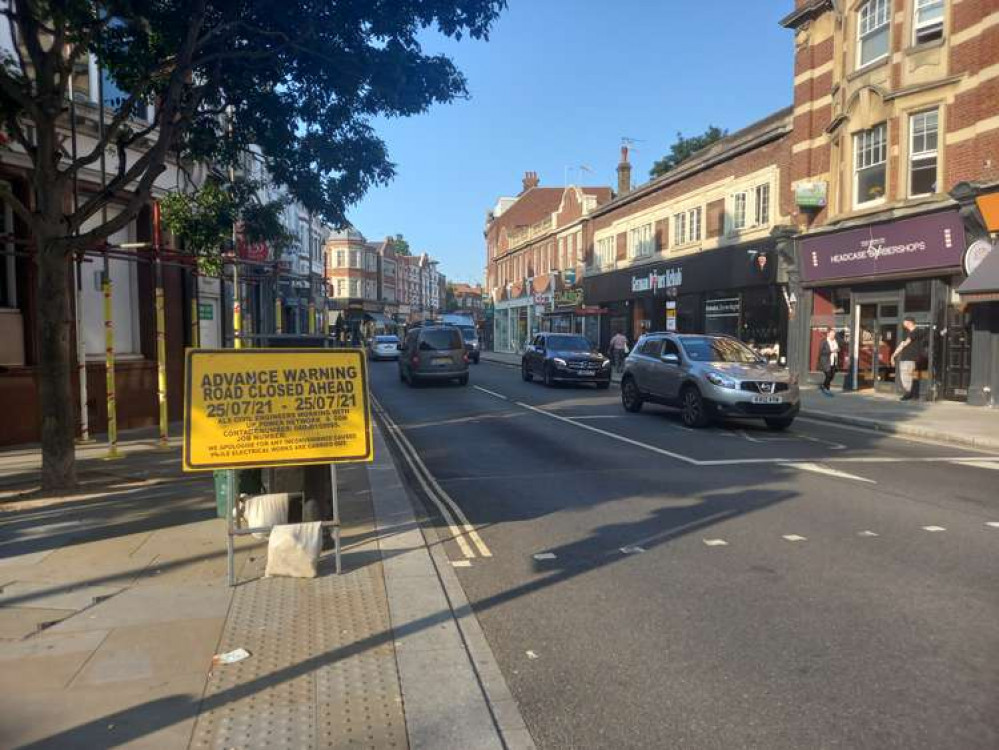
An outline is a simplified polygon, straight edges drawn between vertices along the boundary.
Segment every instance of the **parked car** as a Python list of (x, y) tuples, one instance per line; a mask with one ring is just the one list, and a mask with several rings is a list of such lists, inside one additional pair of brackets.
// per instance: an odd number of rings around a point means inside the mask
[(368, 355), (370, 360), (393, 359), (397, 359), (399, 355), (399, 345), (400, 341), (397, 335), (376, 335), (369, 340), (368, 349)]
[(464, 325), (457, 325), (462, 335), (467, 353), (471, 362), (478, 364), (480, 360), (481, 344), (478, 334), (474, 326)]
[(461, 385), (467, 385), (469, 377), (468, 372), (468, 356), (460, 331), (454, 326), (423, 326), (409, 331), (403, 343), (399, 345), (398, 367), (400, 380), (412, 386), (422, 380), (455, 380)]
[(611, 381), (611, 360), (594, 350), (590, 342), (583, 336), (573, 334), (541, 333), (535, 336), (526, 347), (522, 357), (522, 379), (529, 382), (536, 376), (542, 379), (546, 385), (551, 386), (558, 382), (592, 383), (602, 389), (608, 388)]
[(690, 427), (704, 427), (712, 418), (762, 418), (770, 429), (783, 430), (791, 425), (800, 408), (800, 397), (797, 379), (785, 368), (772, 364), (735, 338), (726, 336), (656, 333), (642, 336), (626, 359), (621, 383), (623, 408), (631, 412), (638, 412), (645, 401), (679, 407), (684, 424)]

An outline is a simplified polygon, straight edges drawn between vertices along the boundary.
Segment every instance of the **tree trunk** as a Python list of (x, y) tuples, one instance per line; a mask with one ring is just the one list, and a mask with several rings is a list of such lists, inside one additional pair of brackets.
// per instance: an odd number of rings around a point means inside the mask
[(41, 416), (42, 486), (45, 490), (65, 489), (76, 484), (74, 440), (76, 421), (72, 382), (71, 340), (70, 331), (72, 320), (69, 287), (70, 258), (61, 250), (51, 246), (54, 230), (59, 233), (59, 226), (34, 232), (38, 245), (36, 260), (38, 271), (38, 302), (37, 306), (39, 371), (39, 396)]

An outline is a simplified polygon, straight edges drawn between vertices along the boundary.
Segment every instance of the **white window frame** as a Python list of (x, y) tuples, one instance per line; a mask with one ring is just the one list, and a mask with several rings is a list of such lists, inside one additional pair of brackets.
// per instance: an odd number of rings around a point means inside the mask
[[(855, 208), (877, 205), (885, 201), (888, 188), (887, 158), (888, 152), (888, 142), (887, 123), (881, 123), (869, 129), (853, 133), (853, 203)], [(884, 169), (884, 191), (881, 196), (867, 200), (860, 200), (859, 189), (861, 172), (882, 165)], [(879, 130), (882, 134), (880, 140), (873, 138)]]
[(632, 228), (629, 232), (629, 257), (635, 259), (648, 257), (652, 255), (654, 251), (654, 245), (653, 224), (651, 222)]
[[(931, 42), (943, 37), (944, 30), (945, 0), (913, 0), (913, 35), (912, 42), (914, 46)], [(921, 15), (936, 8), (940, 10), (939, 18), (921, 19)], [(920, 33), (931, 33), (936, 30), (940, 31), (938, 36), (931, 39), (919, 40)]]
[[(927, 160), (932, 157), (934, 164), (936, 176), (935, 184), (939, 184), (940, 167), (939, 158), (939, 109), (935, 108), (912, 113), (909, 116), (909, 137), (908, 174), (907, 191), (910, 197), (921, 197), (935, 194), (933, 192), (923, 193), (912, 193), (912, 175), (913, 163), (918, 159)], [(936, 124), (933, 131), (936, 135), (937, 144), (935, 148), (927, 149), (917, 152), (915, 144), (917, 134), (916, 129), (917, 118), (924, 118), (931, 114), (936, 116)], [(924, 128), (922, 132), (925, 142), (925, 136), (930, 132)]]
[[(753, 192), (753, 205), (754, 226), (759, 227), (769, 226), (772, 220), (771, 218), (770, 183), (763, 183), (754, 187)], [(765, 211), (761, 210), (761, 205), (765, 205)]]
[(600, 268), (604, 268), (613, 266), (616, 256), (616, 235), (610, 235), (596, 241), (596, 251), (594, 255), (595, 267)]
[[(887, 58), (890, 53), (890, 40), (891, 0), (869, 0), (857, 10), (857, 69), (862, 68)], [(888, 41), (885, 52), (868, 60), (863, 59), (864, 42), (883, 31), (888, 35)]]
[(674, 245), (675, 247), (687, 244), (687, 225), (686, 214), (682, 212), (674, 215), (673, 220), (674, 238)]
[(697, 207), (687, 211), (687, 226), (688, 242), (693, 243), (701, 241), (702, 235), (702, 207)]
[(747, 191), (739, 191), (732, 194), (731, 229), (732, 232), (738, 232), (744, 230), (747, 226), (749, 200)]

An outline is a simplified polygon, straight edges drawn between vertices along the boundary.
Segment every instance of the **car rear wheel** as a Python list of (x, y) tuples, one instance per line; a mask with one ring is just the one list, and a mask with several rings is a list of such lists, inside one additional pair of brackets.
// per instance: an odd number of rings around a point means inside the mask
[(643, 400), (635, 380), (631, 377), (627, 377), (622, 383), (621, 389), (622, 395), (622, 405), (625, 410), (632, 413), (636, 413), (640, 411), (643, 404)]
[(480, 361), (480, 354), (477, 352), (474, 356), (473, 360), (474, 364), (478, 365)]
[(765, 423), (770, 430), (777, 431), (782, 431), (788, 429), (793, 424), (794, 418), (792, 417), (774, 417), (770, 418), (765, 418)]
[(694, 428), (700, 428), (708, 425), (708, 419), (704, 404), (703, 399), (698, 389), (695, 386), (689, 385), (683, 389), (681, 396), (681, 417), (683, 422), (687, 427)]
[(530, 382), (533, 380), (533, 376), (526, 361), (523, 361), (521, 367), (522, 375), (522, 379), (526, 382)]
[(458, 384), (462, 386), (467, 386), (469, 381), (469, 376), (470, 375), (466, 374), (458, 378)]

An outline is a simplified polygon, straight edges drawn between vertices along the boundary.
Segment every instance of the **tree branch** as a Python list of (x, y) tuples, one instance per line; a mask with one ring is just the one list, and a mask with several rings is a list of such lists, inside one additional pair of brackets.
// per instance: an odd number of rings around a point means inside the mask
[(11, 206), (13, 212), (17, 215), (30, 226), (33, 226), (34, 218), (31, 212), (23, 202), (13, 194), (12, 190), (9, 184), (0, 181), (0, 197)]

